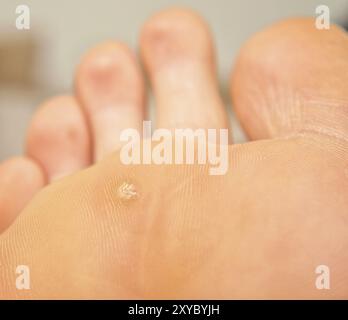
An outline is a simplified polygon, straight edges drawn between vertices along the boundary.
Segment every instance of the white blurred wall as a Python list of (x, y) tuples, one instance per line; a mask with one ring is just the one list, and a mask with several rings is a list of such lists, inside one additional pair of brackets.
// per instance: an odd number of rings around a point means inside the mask
[[(38, 42), (39, 47), (34, 66), (37, 86), (33, 88), (24, 88), (2, 84), (0, 88), (0, 160), (12, 155), (21, 154), (25, 130), (31, 114), (40, 102), (53, 94), (66, 93), (72, 92), (74, 70), (81, 56), (87, 49), (100, 42), (111, 39), (119, 39), (136, 49), (139, 28), (148, 17), (158, 10), (172, 6), (182, 5), (191, 7), (203, 15), (210, 24), (215, 36), (218, 55), (219, 71), (223, 91), (226, 92), (226, 80), (239, 47), (251, 35), (263, 27), (282, 18), (292, 16), (314, 16), (316, 5), (325, 4), (330, 7), (332, 20), (342, 23), (348, 19), (348, 0), (241, 0), (191, 0), (187, 1), (159, 0), (148, 1), (140, 0), (100, 0), (96, 1), (76, 0), (25, 0), (21, 1), (1, 0), (0, 7), (0, 42), (2, 33), (30, 32)], [(27, 4), (31, 10), (31, 31), (17, 31), (14, 26), (15, 16), (15, 7), (19, 4)], [(240, 131), (237, 131), (237, 140), (242, 141), (243, 137)]]

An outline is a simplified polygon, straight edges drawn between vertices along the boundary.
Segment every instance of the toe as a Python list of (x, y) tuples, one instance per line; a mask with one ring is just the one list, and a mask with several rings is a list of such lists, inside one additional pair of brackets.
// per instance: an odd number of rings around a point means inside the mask
[(93, 48), (83, 59), (77, 71), (76, 82), (76, 89), (78, 98), (86, 112), (90, 122), (93, 136), (94, 146), (94, 157), (97, 161), (107, 154), (118, 149), (121, 145), (120, 138), (120, 134), (123, 129), (130, 128), (134, 128), (140, 131), (144, 115), (144, 87), (143, 80), (140, 69), (132, 52), (125, 45), (115, 42), (108, 42)]
[(231, 77), (231, 95), (236, 112), (249, 136), (253, 139), (259, 139), (299, 133), (304, 134), (312, 133), (347, 140), (348, 136), (348, 93), (347, 89), (348, 77), (348, 38), (346, 33), (334, 25), (328, 30), (317, 30), (313, 19), (302, 18), (283, 21), (268, 28), (252, 37), (241, 50)]
[(28, 158), (22, 157), (18, 157), (7, 160), (0, 165), (0, 233), (2, 233), (13, 221), (32, 198), (36, 192), (40, 190), (45, 185), (45, 177), (41, 168), (33, 161)]
[(52, 180), (70, 174), (87, 166), (90, 164), (90, 156), (91, 150), (90, 141), (87, 124), (81, 109), (74, 98), (69, 96), (60, 96), (52, 99), (44, 103), (38, 110), (34, 116), (28, 131), (27, 140), (27, 155), (36, 160), (45, 170), (49, 180)]
[(142, 29), (140, 44), (143, 59), (153, 87), (157, 106), (157, 115), (158, 127), (179, 128), (187, 127), (196, 128), (227, 128), (227, 116), (219, 93), (215, 68), (214, 53), (212, 38), (207, 24), (196, 14), (188, 10), (178, 9), (170, 9), (161, 12), (149, 19)]

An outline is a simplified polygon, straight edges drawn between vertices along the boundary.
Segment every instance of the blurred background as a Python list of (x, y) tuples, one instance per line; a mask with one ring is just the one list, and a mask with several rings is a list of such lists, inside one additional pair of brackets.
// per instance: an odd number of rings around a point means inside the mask
[[(239, 48), (246, 39), (262, 28), (282, 18), (294, 16), (315, 16), (315, 8), (322, 3), (330, 8), (331, 21), (346, 26), (348, 25), (348, 0), (218, 0), (191, 0), (185, 1), (163, 0), (126, 0), (100, 0), (96, 1), (78, 0), (26, 0), (19, 2), (12, 0), (1, 0), (0, 7), (0, 160), (22, 153), (25, 134), (31, 115), (40, 103), (52, 95), (73, 93), (74, 71), (82, 54), (97, 43), (112, 39), (119, 39), (137, 50), (138, 31), (146, 19), (158, 10), (173, 6), (185, 6), (195, 9), (208, 21), (214, 34), (217, 51), (219, 74), (223, 95), (228, 105), (227, 84), (228, 76)], [(26, 4), (30, 9), (30, 30), (17, 30), (15, 25), (16, 15), (15, 10), (19, 4)], [(232, 114), (231, 119), (234, 125), (235, 141), (242, 142), (245, 138)], [(150, 103), (153, 107), (153, 100), (150, 96)]]

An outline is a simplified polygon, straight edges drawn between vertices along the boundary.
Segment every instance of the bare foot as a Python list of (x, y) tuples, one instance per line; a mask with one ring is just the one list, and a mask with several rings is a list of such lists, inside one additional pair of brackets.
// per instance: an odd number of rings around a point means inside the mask
[[(133, 54), (121, 43), (105, 43), (87, 53), (77, 71), (75, 97), (58, 97), (46, 102), (35, 115), (28, 133), (26, 157), (9, 160), (1, 165), (0, 229), (7, 229), (0, 237), (0, 297), (5, 298), (348, 298), (348, 221), (347, 141), (348, 137), (348, 43), (347, 35), (336, 27), (320, 32), (309, 18), (281, 22), (255, 35), (242, 49), (231, 77), (231, 95), (237, 113), (252, 142), (229, 146), (229, 170), (225, 176), (209, 176), (207, 165), (123, 165), (119, 157), (119, 135), (123, 128), (141, 128), (145, 110), (143, 77)], [(201, 18), (187, 10), (171, 9), (155, 15), (143, 27), (140, 43), (142, 57), (156, 97), (158, 126), (166, 128), (226, 128), (228, 120), (218, 91), (212, 41), (208, 28)], [(332, 277), (330, 290), (317, 290), (315, 286), (315, 267), (322, 264), (329, 265)], [(28, 265), (31, 273), (31, 290), (16, 290), (16, 265)], [(119, 189), (125, 182), (133, 186), (136, 197), (129, 199), (120, 196)], [(95, 166), (82, 170), (97, 161)]]

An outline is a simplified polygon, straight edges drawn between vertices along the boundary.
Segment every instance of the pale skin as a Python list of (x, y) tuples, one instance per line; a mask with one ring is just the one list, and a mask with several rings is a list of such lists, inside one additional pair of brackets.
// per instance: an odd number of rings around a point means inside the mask
[[(345, 32), (334, 26), (329, 30), (316, 30), (313, 19), (291, 19), (276, 24), (253, 36), (242, 48), (231, 72), (230, 91), (234, 108), (251, 142), (237, 145), (232, 142), (229, 148), (229, 170), (225, 176), (208, 176), (208, 165), (142, 165), (126, 166), (120, 162), (118, 150), (122, 147), (118, 137), (122, 129), (132, 127), (141, 129), (145, 111), (144, 77), (134, 54), (123, 44), (110, 42), (97, 46), (84, 56), (76, 72), (75, 95), (55, 97), (42, 105), (34, 116), (27, 135), (25, 155), (5, 161), (0, 167), (0, 298), (329, 298), (348, 298), (348, 38)], [(193, 12), (181, 9), (168, 9), (150, 18), (143, 27), (140, 38), (140, 54), (156, 98), (156, 125), (162, 128), (228, 128), (228, 121), (216, 80), (212, 37), (206, 23)], [(19, 291), (15, 288), (16, 266), (25, 264), (31, 268), (31, 289)], [(329, 266), (331, 275), (330, 290), (317, 290), (315, 284), (315, 267), (322, 264)], [(116, 191), (125, 182), (132, 184), (137, 192), (136, 199), (122, 199)]]

